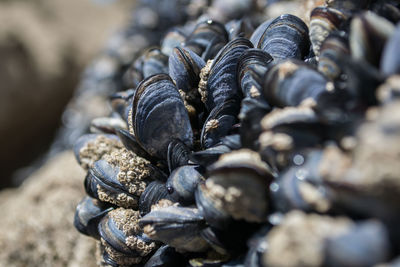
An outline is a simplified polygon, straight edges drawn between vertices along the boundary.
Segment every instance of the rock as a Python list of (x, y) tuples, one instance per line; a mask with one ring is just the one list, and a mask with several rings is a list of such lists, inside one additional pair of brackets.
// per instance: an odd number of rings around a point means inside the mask
[(19, 189), (9, 189), (0, 193), (0, 208), (4, 213), (0, 222), (0, 266), (96, 266), (95, 257), (96, 249), (95, 240), (80, 234), (73, 226), (75, 208), (80, 199), (84, 196), (83, 181), (85, 173), (76, 162), (71, 150), (58, 155), (49, 161), (22, 184)]

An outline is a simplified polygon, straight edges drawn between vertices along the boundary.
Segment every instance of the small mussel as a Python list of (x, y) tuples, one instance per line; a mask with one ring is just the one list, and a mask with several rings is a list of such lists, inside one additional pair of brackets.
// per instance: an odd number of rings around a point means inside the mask
[(262, 35), (257, 45), (257, 47), (267, 52), (276, 60), (291, 58), (303, 59), (309, 53), (310, 42), (308, 34), (308, 27), (301, 19), (293, 15), (286, 14), (278, 17), (271, 22)]
[(166, 186), (172, 200), (178, 202), (183, 205), (191, 204), (194, 203), (194, 194), (198, 184), (205, 180), (205, 179), (199, 171), (200, 166), (192, 165), (186, 165), (177, 168), (172, 172), (167, 181)]
[[(226, 215), (230, 216), (234, 219), (239, 220), (244, 220), (250, 222), (265, 222), (269, 204), (268, 188), (274, 177), (274, 175), (268, 165), (261, 161), (259, 154), (246, 148), (223, 155), (215, 164), (210, 167), (210, 175), (205, 184), (198, 188), (198, 192), (196, 195), (196, 203), (208, 223), (218, 228), (224, 225), (227, 220)], [(215, 217), (218, 213), (222, 215), (218, 217)], [(219, 223), (219, 217), (223, 220)], [(264, 191), (259, 189), (264, 187)]]
[(93, 237), (99, 239), (99, 235), (97, 226), (102, 218), (109, 212), (114, 209), (108, 205), (97, 200), (93, 199), (89, 197), (85, 197), (78, 205), (76, 209), (74, 220), (74, 225), (77, 230), (82, 233)]
[(200, 231), (205, 228), (205, 222), (203, 217), (199, 211), (193, 208), (179, 207), (175, 205), (164, 207), (154, 207), (151, 212), (140, 219), (139, 224), (144, 230), (144, 233), (153, 239), (161, 241), (173, 247), (178, 251), (187, 252), (202, 252), (208, 249), (208, 243), (200, 236)]
[(263, 89), (263, 94), (269, 104), (280, 107), (291, 106), (296, 106), (306, 99), (311, 99), (315, 102), (318, 102), (318, 99), (321, 95), (333, 90), (334, 86), (332, 83), (328, 83), (327, 79), (320, 73), (314, 69), (310, 67), (305, 63), (301, 61), (291, 59), (282, 62), (269, 69), (264, 78)]
[(139, 212), (129, 209), (118, 208), (108, 213), (101, 221), (98, 227), (101, 239), (101, 243), (104, 247), (104, 251), (103, 255), (111, 262), (115, 265), (125, 266), (127, 265), (138, 264), (145, 260), (149, 254), (157, 248), (156, 243), (143, 234), (139, 226), (139, 219), (140, 217)]
[(169, 143), (176, 139), (180, 140), (191, 148), (193, 140), (193, 134), (188, 114), (183, 101), (177, 89), (168, 75), (164, 74), (159, 74), (149, 77), (141, 82), (136, 91), (133, 101), (132, 110), (130, 118), (130, 124), (139, 144), (151, 155), (166, 160), (167, 158), (167, 152)]
[(310, 38), (313, 48), (313, 50), (316, 56), (320, 56), (320, 48), (322, 43), (329, 34), (334, 31), (340, 28), (341, 24), (345, 21), (346, 18), (344, 14), (340, 11), (332, 8), (319, 6), (315, 8), (311, 13), (310, 26), (310, 33), (309, 31)]

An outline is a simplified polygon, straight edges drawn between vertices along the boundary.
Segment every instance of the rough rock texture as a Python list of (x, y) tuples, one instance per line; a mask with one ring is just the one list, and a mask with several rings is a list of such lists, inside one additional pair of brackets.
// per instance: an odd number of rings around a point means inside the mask
[(76, 162), (72, 152), (68, 151), (58, 155), (31, 176), (20, 188), (3, 191), (0, 195), (0, 209), (4, 212), (0, 224), (0, 266), (96, 266), (95, 255), (95, 243), (94, 239), (79, 234), (73, 226), (73, 219), (76, 205), (84, 195), (83, 184), (84, 172)]
[(50, 143), (55, 130), (60, 123), (61, 113), (72, 94), (84, 65), (104, 46), (104, 42), (108, 36), (127, 20), (129, 13), (127, 7), (132, 5), (133, 0), (108, 1), (111, 4), (99, 4), (107, 1), (84, 0), (20, 0), (16, 1), (0, 0), (0, 126), (0, 144), (2, 148), (0, 152), (0, 187), (10, 184), (10, 174), (14, 169), (26, 165), (41, 152), (45, 151)]

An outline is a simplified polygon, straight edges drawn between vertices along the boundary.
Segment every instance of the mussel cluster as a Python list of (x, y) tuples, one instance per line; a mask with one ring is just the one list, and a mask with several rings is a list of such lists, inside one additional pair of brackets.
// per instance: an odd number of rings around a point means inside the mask
[[(330, 0), (312, 10), (309, 26), (297, 16), (286, 14), (264, 21), (263, 12), (270, 6), (260, 1), (192, 1), (178, 1), (183, 8), (172, 12), (183, 12), (186, 23), (167, 30), (158, 47), (148, 48), (121, 72), (125, 82), (120, 91), (109, 96), (113, 111), (110, 117), (95, 119), (91, 125), (91, 133), (78, 138), (74, 148), (75, 156), (87, 173), (84, 184), (87, 195), (77, 207), (74, 224), (80, 232), (99, 240), (99, 265), (108, 266), (371, 266), (381, 263), (394, 266), (400, 262), (400, 86), (400, 23), (400, 2), (388, 0)], [(169, 1), (159, 1), (161, 5), (168, 5)]]

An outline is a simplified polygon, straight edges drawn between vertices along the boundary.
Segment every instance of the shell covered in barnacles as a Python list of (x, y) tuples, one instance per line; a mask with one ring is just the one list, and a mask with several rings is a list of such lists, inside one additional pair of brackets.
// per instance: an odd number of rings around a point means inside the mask
[[(243, 220), (251, 222), (261, 222), (266, 220), (266, 215), (268, 211), (268, 201), (269, 203), (268, 189), (269, 185), (275, 177), (268, 165), (263, 162), (257, 153), (247, 149), (243, 149), (220, 156), (220, 160), (210, 167), (210, 175), (201, 188), (196, 198), (196, 202), (200, 210), (204, 215), (207, 222), (218, 221), (218, 218), (211, 218), (209, 213), (210, 205), (214, 206), (210, 209), (219, 210), (237, 220)], [(263, 187), (266, 190), (258, 190)]]

